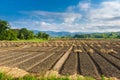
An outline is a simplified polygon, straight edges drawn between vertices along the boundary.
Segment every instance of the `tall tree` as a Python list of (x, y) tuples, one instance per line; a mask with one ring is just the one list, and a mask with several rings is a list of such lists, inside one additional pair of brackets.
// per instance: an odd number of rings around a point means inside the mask
[(8, 22), (6, 21), (0, 20), (0, 32), (1, 34), (3, 30), (4, 31), (11, 28), (10, 27), (10, 26)]
[(49, 39), (49, 34), (47, 34), (43, 32), (39, 32), (37, 35), (37, 38), (45, 39)]
[(0, 40), (4, 40), (4, 39), (6, 36), (6, 30), (9, 30), (10, 28), (10, 26), (8, 22), (3, 20), (0, 20)]
[(34, 33), (32, 31), (25, 29), (27, 28), (23, 28), (19, 31), (19, 35), (18, 38), (23, 39), (33, 39), (34, 37)]
[(43, 33), (41, 32), (40, 31), (37, 35), (38, 38), (42, 38), (43, 37)]

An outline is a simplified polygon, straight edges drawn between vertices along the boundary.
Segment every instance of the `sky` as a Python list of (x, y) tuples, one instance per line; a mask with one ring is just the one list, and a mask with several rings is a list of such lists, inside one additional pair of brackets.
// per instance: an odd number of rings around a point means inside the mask
[(0, 0), (0, 19), (8, 21), (11, 26), (11, 28), (19, 29), (22, 28), (26, 28), (30, 30), (49, 31), (53, 31), (60, 32), (58, 31), (77, 32), (115, 32), (120, 31), (120, 0)]

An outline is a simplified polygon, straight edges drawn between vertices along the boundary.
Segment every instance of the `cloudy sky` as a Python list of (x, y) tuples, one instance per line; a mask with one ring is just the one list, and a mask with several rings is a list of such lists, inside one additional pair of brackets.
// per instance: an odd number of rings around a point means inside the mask
[(23, 28), (23, 27), (27, 28), (31, 30), (48, 31), (60, 31), (79, 32), (113, 32), (120, 31), (120, 0), (0, 0), (0, 19), (8, 21), (12, 27), (13, 28)]

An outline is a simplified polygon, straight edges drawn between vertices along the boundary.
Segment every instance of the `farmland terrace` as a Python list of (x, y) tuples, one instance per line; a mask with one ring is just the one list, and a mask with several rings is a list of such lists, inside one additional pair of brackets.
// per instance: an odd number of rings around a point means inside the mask
[(0, 42), (0, 66), (15, 67), (19, 68), (33, 74), (44, 74), (48, 71), (54, 70), (58, 72), (59, 74), (64, 75), (71, 75), (78, 74), (80, 75), (93, 77), (97, 79), (100, 78), (101, 75), (103, 75), (107, 77), (115, 77), (119, 79), (120, 79), (120, 41), (116, 41), (100, 40), (61, 40), (57, 41), (52, 41), (40, 43), (38, 42)]

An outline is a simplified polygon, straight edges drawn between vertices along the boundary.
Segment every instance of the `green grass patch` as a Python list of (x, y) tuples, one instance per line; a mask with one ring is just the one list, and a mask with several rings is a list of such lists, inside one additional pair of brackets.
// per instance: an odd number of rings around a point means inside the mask
[(14, 80), (11, 76), (5, 75), (5, 73), (0, 72), (0, 80)]
[[(7, 42), (47, 42), (48, 40), (45, 39), (30, 39), (30, 40), (12, 40), (12, 41), (7, 41)], [(6, 41), (6, 40), (5, 40)]]
[[(97, 80), (91, 77), (89, 77), (77, 76), (76, 78), (72, 78), (69, 76), (65, 76), (63, 77), (64, 76), (60, 77), (53, 76), (47, 77), (36, 77), (31, 75), (27, 75), (23, 77), (19, 78), (14, 78), (10, 76), (6, 75), (5, 74), (5, 73), (0, 72), (0, 80)], [(102, 75), (101, 80), (115, 80), (111, 78), (106, 78), (103, 76)]]
[(77, 76), (77, 80), (97, 80), (91, 77), (89, 77)]

